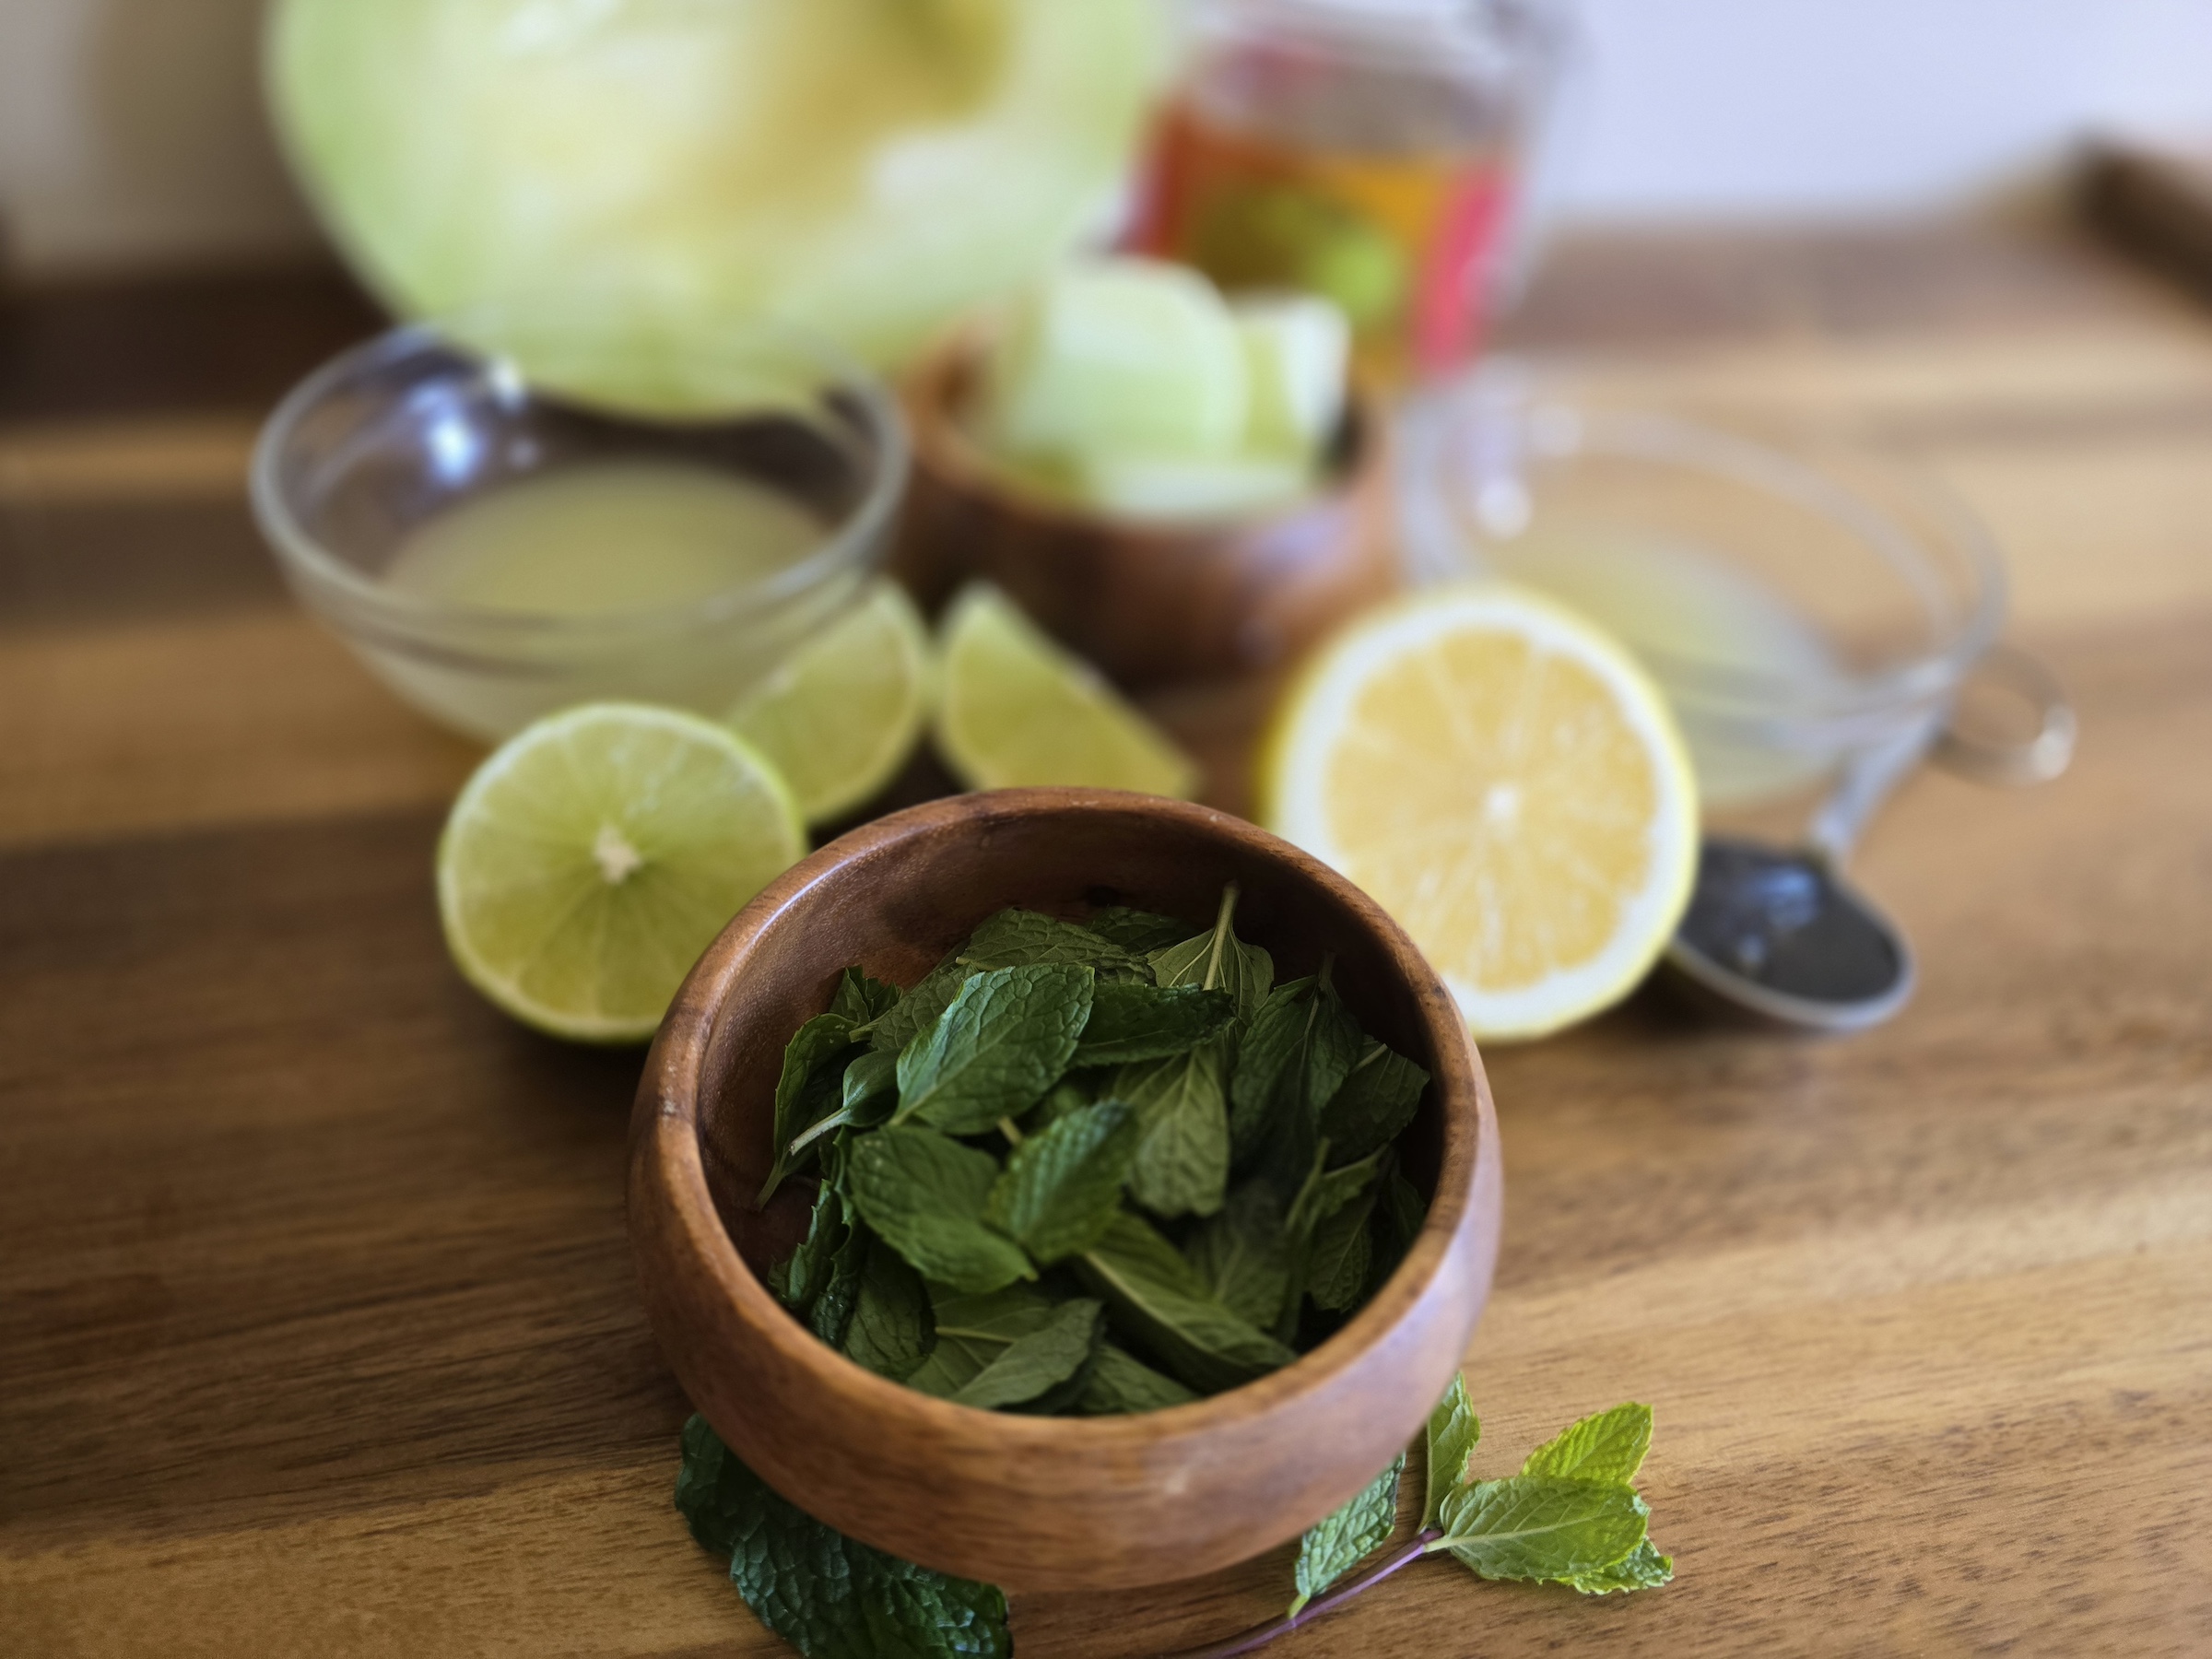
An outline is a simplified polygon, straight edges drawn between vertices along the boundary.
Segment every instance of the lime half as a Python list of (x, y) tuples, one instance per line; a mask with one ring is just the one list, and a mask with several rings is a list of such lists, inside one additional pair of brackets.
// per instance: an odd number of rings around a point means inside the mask
[(928, 717), (932, 674), (929, 637), (911, 600), (897, 583), (884, 579), (875, 582), (858, 605), (800, 648), (730, 712), (729, 723), (780, 771), (809, 825), (832, 821), (860, 807), (885, 788), (910, 755)]
[(479, 767), (453, 806), (437, 852), (441, 915), (449, 948), (465, 976), (494, 1003), (524, 1022), (560, 1038), (611, 1043), (649, 1040), (692, 963), (742, 905), (806, 851), (804, 830), (787, 787), (770, 763), (727, 728), (692, 714), (641, 705), (609, 703), (579, 707), (539, 721), (512, 738)]
[(938, 749), (956, 775), (971, 789), (1066, 784), (1124, 790), (1188, 798), (1195, 794), (1200, 777), (1193, 760), (1108, 685), (1092, 666), (1046, 636), (995, 587), (978, 582), (962, 591), (947, 613), (941, 631), (941, 688), (935, 728)]

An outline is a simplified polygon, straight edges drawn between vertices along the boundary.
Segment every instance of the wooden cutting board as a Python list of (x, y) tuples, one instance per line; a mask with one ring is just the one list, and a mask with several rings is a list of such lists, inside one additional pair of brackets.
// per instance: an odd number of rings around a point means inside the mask
[[(2015, 561), (2017, 636), (2049, 656), (2081, 703), (2081, 759), (2060, 784), (2014, 795), (1923, 776), (1875, 829), (1859, 871), (1921, 947), (1925, 988), (1893, 1027), (1830, 1044), (1696, 1024), (1651, 997), (1551, 1042), (1488, 1053), (1505, 1135), (1509, 1221), (1497, 1292), (1468, 1357), (1491, 1472), (1581, 1412), (1639, 1397), (1659, 1414), (1645, 1489), (1680, 1577), (1663, 1593), (1595, 1602), (1423, 1564), (1275, 1651), (1296, 1655), (2197, 1653), (2212, 1630), (2212, 325), (2183, 300), (2054, 234), (1936, 226), (1831, 238), (1612, 239), (1564, 249), (1516, 324), (1515, 344), (1572, 358), (1594, 384), (1762, 423), (1843, 422), (1907, 445), (1989, 519)], [(778, 1652), (669, 1507), (682, 1401), (641, 1323), (623, 1233), (621, 1170), (635, 1056), (566, 1050), (514, 1029), (472, 995), (443, 959), (430, 895), (432, 838), (473, 752), (402, 711), (287, 602), (243, 513), (241, 460), (256, 419), (289, 379), (371, 322), (334, 283), (307, 278), (56, 292), (0, 304), (0, 1651), (11, 1654), (743, 1654)], [(1022, 1654), (1149, 1654), (1221, 1637), (1277, 1612), (1290, 1593), (1282, 1552), (1210, 1580), (1124, 1597), (1021, 1598), (1014, 1614)], [(1233, 803), (1262, 688), (1165, 705)]]

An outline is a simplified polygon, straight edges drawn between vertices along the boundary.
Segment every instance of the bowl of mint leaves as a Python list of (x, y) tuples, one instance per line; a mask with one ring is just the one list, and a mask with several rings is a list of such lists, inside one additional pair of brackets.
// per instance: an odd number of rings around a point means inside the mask
[(1249, 823), (1195, 805), (1110, 792), (1047, 788), (954, 796), (873, 822), (828, 845), (762, 890), (698, 961), (661, 1028), (641, 1081), (631, 1135), (630, 1224), (650, 1321), (694, 1406), (677, 1501), (766, 1619), (807, 1652), (838, 1650), (834, 1621), (911, 1616), (966, 1653), (959, 1630), (990, 1626), (1001, 1589), (1100, 1589), (1161, 1583), (1210, 1571), (1291, 1539), (1361, 1493), (1426, 1420), (1457, 1370), (1491, 1281), (1501, 1208), (1495, 1120), (1477, 1057), (1448, 993), (1400, 930), (1341, 876)]

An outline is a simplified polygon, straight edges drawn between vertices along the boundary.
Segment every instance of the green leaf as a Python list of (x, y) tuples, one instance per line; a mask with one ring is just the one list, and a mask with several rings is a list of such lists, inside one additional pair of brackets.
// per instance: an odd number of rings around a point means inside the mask
[(1233, 884), (1226, 888), (1214, 929), (1150, 953), (1149, 959), (1154, 978), (1161, 985), (1187, 985), (1223, 991), (1231, 996), (1240, 1018), (1249, 1019), (1266, 999), (1273, 982), (1274, 964), (1266, 950), (1245, 945), (1235, 935), (1232, 921), (1238, 890)]
[(983, 1294), (968, 1296), (943, 1286), (929, 1287), (935, 1341), (926, 1361), (908, 1378), (909, 1386), (944, 1398), (957, 1393), (1018, 1341), (1042, 1330), (1051, 1321), (1056, 1304), (1043, 1291), (1031, 1285), (1018, 1284)]
[(928, 1296), (922, 1278), (895, 1250), (879, 1240), (872, 1240), (842, 1347), (848, 1357), (867, 1369), (894, 1381), (906, 1381), (923, 1363), (930, 1351), (933, 1331)]
[(1318, 1223), (1309, 1249), (1305, 1288), (1316, 1307), (1326, 1312), (1345, 1312), (1359, 1304), (1366, 1288), (1372, 1256), (1369, 1220), (1375, 1207), (1377, 1194), (1371, 1181), (1363, 1191)]
[(1100, 1342), (1091, 1370), (1074, 1405), (1079, 1415), (1097, 1416), (1132, 1414), (1168, 1408), (1194, 1401), (1201, 1397), (1182, 1384), (1141, 1363), (1112, 1342)]
[(1101, 972), (1117, 971), (1149, 978), (1149, 971), (1141, 958), (1084, 927), (1018, 908), (1001, 911), (982, 923), (957, 956), (969, 971), (1041, 964), (1072, 964), (1090, 967)]
[(1265, 1182), (1247, 1182), (1230, 1195), (1222, 1210), (1200, 1229), (1187, 1246), (1192, 1265), (1216, 1299), (1257, 1328), (1275, 1327), (1289, 1287), (1290, 1248), (1278, 1203)]
[(841, 1112), (848, 1124), (870, 1128), (888, 1119), (897, 1103), (897, 1053), (871, 1049), (855, 1057), (844, 1070)]
[(911, 989), (904, 993), (888, 1011), (877, 1017), (869, 1033), (870, 1046), (897, 1054), (917, 1035), (935, 1024), (959, 994), (971, 971), (959, 963), (958, 951), (949, 955)]
[(701, 1545), (730, 1557), (730, 1577), (742, 1598), (766, 1626), (811, 1659), (1009, 1659), (1013, 1651), (1005, 1594), (994, 1586), (943, 1575), (875, 1550), (816, 1521), (773, 1491), (718, 1440), (702, 1418), (693, 1417), (683, 1432), (684, 1462), (677, 1482), (676, 1502)]
[(918, 1125), (893, 1125), (858, 1137), (850, 1153), (848, 1179), (853, 1204), (865, 1222), (924, 1277), (970, 1292), (989, 1291), (1034, 1274), (1020, 1248), (985, 1225), (982, 1215), (999, 1168), (990, 1155)]
[(1098, 1073), (1073, 1073), (1063, 1077), (1024, 1118), (1024, 1125), (1029, 1133), (1041, 1134), (1061, 1119), (1081, 1111), (1105, 1097), (1093, 1081), (1105, 1075)]
[(1233, 1167), (1259, 1169), (1288, 1197), (1305, 1174), (1319, 1137), (1320, 1109), (1340, 1087), (1364, 1041), (1355, 1022), (1328, 986), (1311, 977), (1277, 987), (1252, 1018), (1241, 1046), (1230, 1094)]
[(1147, 1209), (1166, 1218), (1186, 1214), (1210, 1216), (1221, 1207), (1229, 1172), (1230, 1141), (1226, 1083), (1229, 1041), (1217, 1037), (1181, 1055), (1124, 1066), (1113, 1076), (1112, 1094), (1129, 1102), (1136, 1110), (1138, 1144), (1130, 1176), (1131, 1195)]
[(1126, 1103), (1111, 1100), (1077, 1110), (1027, 1138), (1014, 1150), (993, 1188), (985, 1211), (985, 1220), (1021, 1243), (1036, 1262), (1048, 1265), (1088, 1248), (1102, 1235), (1114, 1218), (1136, 1145), (1136, 1116)]
[(1429, 1079), (1424, 1069), (1379, 1042), (1370, 1041), (1363, 1054), (1321, 1111), (1319, 1133), (1330, 1142), (1332, 1159), (1340, 1163), (1359, 1159), (1394, 1142), (1411, 1123)]
[(1479, 1438), (1480, 1427), (1462, 1374), (1455, 1374), (1444, 1396), (1431, 1412), (1426, 1430), (1427, 1479), (1422, 1523), (1423, 1529), (1436, 1526), (1443, 1499), (1467, 1480), (1469, 1461)]
[(898, 1004), (900, 994), (897, 988), (868, 977), (856, 966), (845, 970), (841, 977), (830, 1012), (843, 1016), (855, 1027), (871, 1025)]
[(1297, 1358), (1291, 1350), (1218, 1302), (1177, 1251), (1139, 1218), (1124, 1211), (1098, 1244), (1077, 1259), (1078, 1271), (1088, 1285), (1108, 1302), (1119, 1330), (1139, 1343), (1171, 1374), (1200, 1393), (1218, 1393), (1282, 1367)]
[(1564, 1581), (1581, 1593), (1600, 1595), (1615, 1592), (1627, 1592), (1664, 1586), (1673, 1579), (1673, 1558), (1663, 1553), (1648, 1537), (1618, 1563), (1594, 1572), (1576, 1574)]
[(1123, 906), (1108, 906), (1093, 912), (1083, 924), (1088, 931), (1134, 954), (1141, 956), (1183, 940), (1191, 931), (1188, 924), (1172, 917)]
[(1372, 1223), (1374, 1241), (1367, 1292), (1371, 1298), (1397, 1268), (1425, 1223), (1427, 1206), (1419, 1193), (1403, 1174), (1394, 1155), (1379, 1182), (1379, 1194)]
[(1080, 1298), (1057, 1306), (1043, 1327), (1016, 1340), (949, 1397), (953, 1402), (983, 1409), (997, 1409), (1034, 1401), (1077, 1375), (1090, 1359), (1100, 1333), (1100, 1303)]
[(1102, 982), (1096, 987), (1089, 1016), (1070, 1064), (1079, 1066), (1110, 1065), (1160, 1059), (1184, 1053), (1225, 1027), (1233, 1016), (1234, 1004), (1225, 993), (1186, 986), (1162, 987), (1133, 981)]
[(1313, 1144), (1307, 1175), (1288, 1208), (1285, 1225), (1289, 1249), (1289, 1283), (1292, 1293), (1288, 1296), (1276, 1329), (1277, 1336), (1288, 1342), (1295, 1330), (1303, 1295), (1310, 1283), (1315, 1254), (1330, 1221), (1347, 1206), (1356, 1203), (1369, 1188), (1385, 1154), (1378, 1153), (1358, 1163), (1333, 1169), (1326, 1168), (1328, 1148), (1325, 1141)]
[(832, 1276), (835, 1261), (849, 1237), (845, 1200), (828, 1181), (818, 1188), (810, 1214), (808, 1230), (790, 1258), (782, 1266), (779, 1298), (803, 1323)]
[(1546, 1476), (1520, 1476), (1457, 1487), (1442, 1499), (1438, 1518), (1444, 1535), (1439, 1544), (1484, 1579), (1566, 1580), (1598, 1573), (1622, 1561), (1645, 1537), (1650, 1511), (1641, 1499), (1619, 1483)]
[(1581, 1419), (1530, 1453), (1521, 1471), (1524, 1475), (1569, 1477), (1625, 1484), (1633, 1480), (1650, 1449), (1654, 1417), (1649, 1405), (1630, 1402)]
[(786, 1047), (774, 1098), (772, 1135), (775, 1157), (771, 1171), (757, 1202), (764, 1206), (788, 1175), (812, 1156), (811, 1147), (795, 1155), (791, 1150), (792, 1141), (838, 1108), (841, 1085), (831, 1062), (852, 1045), (853, 1023), (846, 1015), (832, 1010), (804, 1022)]
[(1312, 1596), (1322, 1594), (1387, 1541), (1395, 1527), (1399, 1483), (1406, 1460), (1403, 1452), (1373, 1482), (1302, 1535), (1295, 1571), (1297, 1595), (1289, 1610), (1293, 1617)]
[(917, 1036), (900, 1053), (897, 1068), (900, 1100), (894, 1124), (914, 1117), (953, 1135), (981, 1133), (999, 1120), (1025, 1112), (1066, 1069), (1091, 1006), (1094, 975), (1088, 966), (1041, 964), (991, 971), (970, 980), (930, 1030)]
[(864, 1271), (870, 1252), (871, 1239), (865, 1227), (850, 1225), (843, 1241), (829, 1262), (829, 1272), (807, 1312), (806, 1323), (815, 1335), (828, 1345), (841, 1349), (860, 1290)]

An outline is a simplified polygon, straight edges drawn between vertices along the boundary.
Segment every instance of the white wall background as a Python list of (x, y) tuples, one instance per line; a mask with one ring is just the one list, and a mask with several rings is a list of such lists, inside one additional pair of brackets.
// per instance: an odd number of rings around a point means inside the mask
[[(2212, 0), (1581, 0), (1589, 51), (1566, 135), (1561, 205), (1576, 217), (1863, 216), (1936, 207), (2045, 165), (2084, 129), (2112, 124), (2212, 129)], [(17, 267), (39, 274), (123, 265), (204, 263), (300, 249), (312, 238), (261, 126), (253, 60), (260, 0), (0, 0), (0, 211)]]
[(2052, 164), (2086, 131), (2122, 128), (2198, 130), (2212, 139), (2212, 0), (1580, 0), (1588, 51), (1566, 113), (1561, 205), (1573, 215), (1608, 217), (1886, 214), (1938, 207)]

